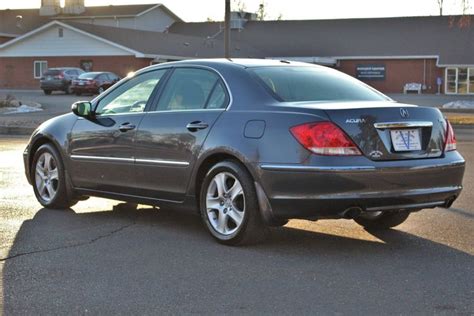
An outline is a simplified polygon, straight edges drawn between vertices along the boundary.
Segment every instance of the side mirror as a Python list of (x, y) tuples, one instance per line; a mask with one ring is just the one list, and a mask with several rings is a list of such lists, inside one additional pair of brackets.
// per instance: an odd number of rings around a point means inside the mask
[(80, 117), (89, 118), (93, 115), (92, 108), (92, 104), (88, 101), (79, 101), (72, 104), (71, 109), (74, 114)]

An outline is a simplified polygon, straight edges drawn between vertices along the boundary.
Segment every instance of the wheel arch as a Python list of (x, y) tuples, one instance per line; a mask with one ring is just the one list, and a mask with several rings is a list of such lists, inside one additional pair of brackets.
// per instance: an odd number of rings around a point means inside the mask
[(50, 137), (46, 135), (42, 134), (37, 134), (34, 138), (30, 143), (30, 145), (28, 157), (28, 177), (31, 177), (32, 164), (34, 156), (36, 152), (42, 145), (46, 144), (50, 144), (57, 150), (61, 157), (64, 165), (64, 156), (60, 146)]
[(247, 161), (244, 156), (239, 153), (230, 151), (223, 149), (215, 150), (204, 155), (199, 159), (194, 170), (190, 183), (188, 187), (188, 195), (194, 196), (196, 200), (198, 207), (199, 205), (199, 198), (201, 187), (202, 182), (205, 176), (212, 166), (222, 161), (229, 160), (234, 161), (238, 163), (244, 167), (249, 173), (254, 180), (256, 179), (254, 170)]

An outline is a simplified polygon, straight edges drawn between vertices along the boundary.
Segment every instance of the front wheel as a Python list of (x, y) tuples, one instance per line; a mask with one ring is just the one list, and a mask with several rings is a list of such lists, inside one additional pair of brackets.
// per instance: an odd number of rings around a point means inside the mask
[(45, 95), (51, 95), (52, 91), (50, 90), (43, 90)]
[(44, 144), (38, 148), (34, 155), (31, 168), (34, 192), (39, 203), (45, 207), (57, 209), (61, 209), (68, 208), (77, 203), (77, 200), (70, 198), (68, 193), (64, 167), (59, 154), (55, 148), (50, 144)]
[(205, 177), (201, 187), (200, 198), (200, 210), (201, 216), (210, 233), (218, 242), (228, 245), (240, 245), (256, 243), (264, 239), (267, 229), (263, 222), (259, 209), (258, 202), (252, 178), (246, 169), (239, 163), (232, 161), (224, 161), (217, 164), (210, 169)]
[(401, 224), (408, 218), (410, 213), (407, 211), (400, 210), (400, 211), (375, 212), (367, 212), (363, 213), (358, 217), (354, 219), (358, 224), (368, 229), (388, 229), (397, 226)]

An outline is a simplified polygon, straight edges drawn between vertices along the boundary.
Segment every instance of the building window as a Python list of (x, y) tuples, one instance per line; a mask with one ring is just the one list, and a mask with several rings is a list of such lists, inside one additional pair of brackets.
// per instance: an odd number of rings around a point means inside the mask
[(446, 84), (445, 88), (446, 94), (474, 94), (474, 68), (461, 67), (457, 68), (446, 68)]
[(62, 28), (58, 28), (58, 37), (62, 38), (64, 34), (64, 29)]
[(34, 61), (34, 78), (36, 79), (40, 79), (45, 71), (48, 69), (48, 65), (47, 61)]

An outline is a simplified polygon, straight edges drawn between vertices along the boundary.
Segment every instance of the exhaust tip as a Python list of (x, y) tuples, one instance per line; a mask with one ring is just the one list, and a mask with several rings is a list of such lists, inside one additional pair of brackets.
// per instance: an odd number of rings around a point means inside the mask
[(341, 213), (341, 217), (347, 219), (353, 219), (359, 217), (363, 210), (362, 209), (362, 208), (355, 206), (348, 208)]

